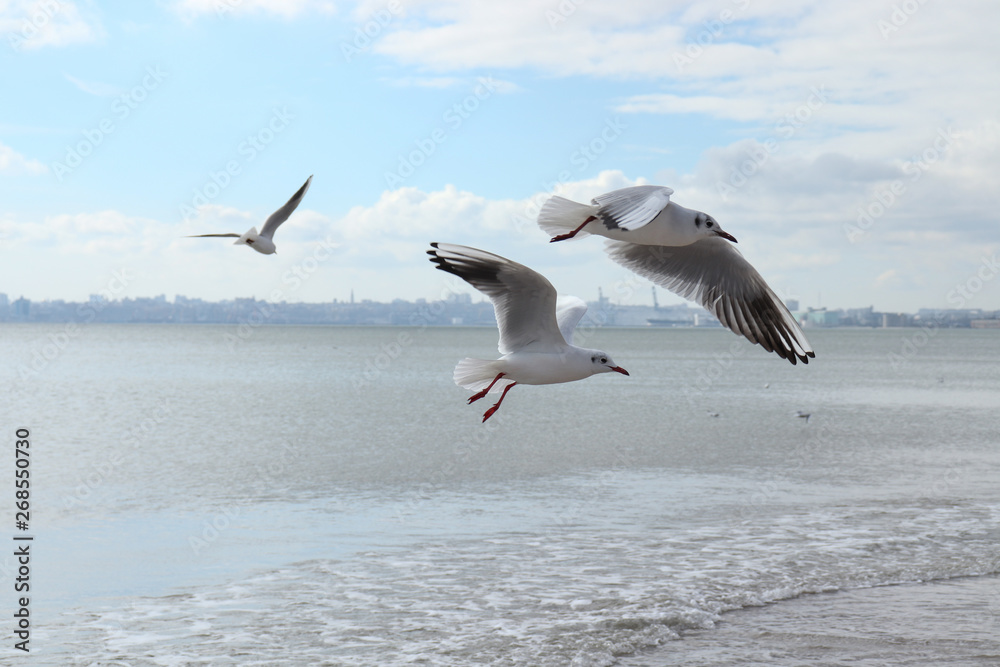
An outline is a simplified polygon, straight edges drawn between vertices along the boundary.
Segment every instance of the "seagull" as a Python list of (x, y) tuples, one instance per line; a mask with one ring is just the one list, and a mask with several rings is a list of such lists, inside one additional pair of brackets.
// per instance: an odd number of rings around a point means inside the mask
[(191, 238), (222, 237), (237, 238), (233, 245), (244, 244), (263, 254), (276, 254), (276, 247), (273, 241), (273, 236), (278, 227), (287, 220), (299, 205), (310, 185), (312, 178), (312, 174), (297, 192), (279, 209), (270, 216), (265, 223), (259, 234), (255, 226), (243, 234), (231, 233), (208, 234), (187, 236)]
[(499, 399), (483, 416), (483, 423), (498, 410), (508, 391), (517, 384), (537, 385), (569, 382), (583, 379), (595, 374), (614, 371), (629, 376), (629, 372), (616, 364), (606, 352), (578, 347), (572, 344), (573, 331), (587, 310), (586, 304), (576, 296), (557, 299), (556, 290), (544, 276), (527, 267), (500, 256), (470, 247), (441, 243), (432, 243), (433, 250), (427, 251), (437, 268), (458, 276), (489, 297), (494, 306), (500, 334), (498, 348), (502, 356), (496, 360), (464, 358), (455, 367), (453, 378), (457, 385), (478, 392), (468, 399), (469, 405), (493, 391), (500, 391), (499, 383), (506, 383)]
[(546, 201), (539, 213), (538, 224), (555, 242), (592, 234), (608, 237), (604, 247), (612, 260), (680, 296), (698, 301), (733, 332), (795, 364), (800, 360), (805, 364), (816, 355), (795, 319), (761, 276), (733, 245), (738, 240), (722, 228), (711, 215), (687, 208), (669, 200), (673, 190), (665, 186), (641, 185), (617, 190), (598, 196), (588, 206), (555, 195)]
[(796, 417), (805, 419), (805, 420), (807, 424), (811, 416), (811, 413), (807, 413), (803, 411), (800, 410), (795, 413)]

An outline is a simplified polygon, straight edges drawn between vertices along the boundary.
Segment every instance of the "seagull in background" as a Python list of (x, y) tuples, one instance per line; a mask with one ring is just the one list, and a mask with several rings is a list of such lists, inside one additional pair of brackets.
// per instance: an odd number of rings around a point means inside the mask
[(438, 269), (458, 276), (489, 297), (494, 307), (500, 335), (498, 349), (503, 356), (496, 360), (465, 358), (458, 362), (453, 377), (458, 386), (478, 392), (467, 400), (470, 404), (503, 387), (500, 399), (483, 414), (483, 423), (497, 411), (509, 390), (517, 384), (539, 385), (577, 381), (598, 373), (615, 372), (628, 376), (628, 372), (616, 364), (606, 352), (578, 347), (572, 344), (573, 331), (587, 310), (586, 304), (576, 296), (557, 299), (556, 290), (545, 277), (525, 266), (486, 251), (459, 245), (432, 243), (428, 253)]
[(554, 195), (543, 205), (538, 217), (538, 225), (551, 236), (550, 243), (593, 234), (607, 237), (605, 248), (611, 259), (628, 269), (685, 298), (696, 300), (731, 330), (794, 364), (800, 360), (805, 364), (816, 355), (795, 319), (760, 275), (733, 245), (738, 241), (710, 215), (680, 206), (669, 199), (673, 191), (670, 187), (643, 185), (616, 190), (596, 197), (589, 206)]
[(255, 226), (243, 234), (233, 233), (204, 234), (187, 236), (191, 238), (226, 237), (239, 239), (233, 245), (245, 244), (262, 254), (276, 254), (276, 247), (273, 241), (273, 235), (280, 225), (287, 220), (299, 205), (310, 185), (312, 178), (312, 174), (296, 193), (279, 209), (272, 214), (266, 221), (259, 234)]
[(795, 413), (796, 417), (805, 419), (807, 424), (811, 416), (811, 413), (807, 413), (800, 410)]

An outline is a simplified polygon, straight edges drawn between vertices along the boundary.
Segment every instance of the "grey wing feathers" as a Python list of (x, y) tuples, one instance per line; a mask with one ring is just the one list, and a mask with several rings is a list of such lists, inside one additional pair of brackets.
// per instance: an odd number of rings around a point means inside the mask
[(522, 265), (492, 253), (464, 246), (441, 243), (432, 243), (433, 250), (427, 251), (437, 268), (458, 276), (489, 297), (494, 306), (500, 332), (499, 351), (504, 355), (533, 344), (549, 346), (565, 343), (556, 320), (556, 290), (544, 276)]
[(758, 273), (729, 242), (721, 238), (707, 238), (687, 246), (674, 247), (643, 245), (611, 240), (606, 243), (605, 249), (614, 261), (683, 297), (695, 300), (712, 313), (729, 329), (794, 364), (799, 360), (806, 364), (815, 354), (799, 326), (786, 307)]
[(561, 296), (557, 298), (556, 307), (556, 318), (558, 325), (563, 337), (568, 343), (572, 344), (575, 329), (588, 310), (586, 303), (580, 298), (573, 296)]
[(295, 194), (279, 209), (268, 218), (263, 227), (260, 236), (272, 238), (275, 231), (282, 223), (286, 221), (299, 205), (310, 185), (313, 176), (311, 175)]
[(674, 192), (671, 188), (663, 186), (645, 185), (620, 189), (593, 198), (592, 203), (600, 207), (597, 216), (608, 229), (617, 229), (632, 230), (640, 228), (652, 221), (669, 203), (669, 197)]

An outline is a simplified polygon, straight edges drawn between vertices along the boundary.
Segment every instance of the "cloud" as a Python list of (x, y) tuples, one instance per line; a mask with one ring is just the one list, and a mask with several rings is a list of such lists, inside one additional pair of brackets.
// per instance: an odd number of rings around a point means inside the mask
[(515, 4), (416, 0), (407, 3), (407, 20), (391, 23), (372, 49), (403, 64), (450, 77), (462, 72), (529, 70), (552, 76), (595, 78), (629, 82), (632, 89), (646, 86), (648, 91), (631, 93), (616, 104), (620, 112), (650, 114), (693, 114), (754, 125), (769, 133), (778, 125), (796, 129), (796, 140), (810, 143), (812, 150), (863, 155), (902, 155), (920, 134), (948, 122), (963, 130), (991, 121), (1000, 103), (1000, 91), (990, 76), (1000, 64), (992, 27), (1000, 20), (1000, 5), (983, 0), (958, 4), (920, 3), (886, 5), (859, 0), (755, 3), (739, 0), (702, 3), (625, 0), (613, 3), (540, 2)]
[(125, 89), (114, 85), (96, 81), (86, 81), (75, 77), (65, 72), (64, 77), (78, 89), (87, 94), (102, 97), (115, 97), (124, 93)]
[(186, 19), (192, 19), (208, 14), (217, 16), (258, 15), (276, 15), (286, 19), (294, 19), (305, 13), (316, 12), (327, 14), (336, 13), (336, 3), (323, 0), (177, 0), (173, 5), (173, 10)]
[(36, 160), (32, 160), (25, 157), (8, 146), (0, 143), (0, 173), (11, 174), (40, 174), (45, 173), (49, 170), (44, 164)]
[(0, 5), (0, 33), (6, 34), (10, 46), (17, 51), (39, 49), (45, 47), (63, 47), (73, 44), (96, 42), (104, 36), (104, 30), (99, 19), (89, 11), (82, 12), (75, 2), (68, 0), (11, 0)]
[(390, 84), (401, 87), (410, 87), (442, 89), (459, 87), (474, 88), (483, 84), (488, 84), (490, 93), (511, 94), (522, 90), (520, 86), (510, 81), (498, 80), (492, 77), (485, 78), (453, 77), (411, 76), (385, 79)]

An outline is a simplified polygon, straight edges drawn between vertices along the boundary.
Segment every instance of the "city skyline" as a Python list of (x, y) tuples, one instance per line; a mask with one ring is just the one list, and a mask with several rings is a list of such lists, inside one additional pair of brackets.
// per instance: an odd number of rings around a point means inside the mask
[[(253, 328), (266, 324), (465, 325), (496, 326), (495, 314), (491, 302), (481, 295), (477, 300), (467, 293), (453, 293), (442, 299), (409, 301), (397, 299), (387, 303), (366, 299), (323, 302), (270, 302), (248, 298), (211, 301), (178, 295), (168, 302), (166, 295), (110, 300), (97, 293), (81, 303), (61, 300), (34, 302), (22, 297), (12, 299), (0, 291), (0, 322), (129, 323), (233, 324)], [(922, 308), (915, 312), (878, 311), (872, 306), (827, 309), (801, 306), (797, 300), (788, 300), (786, 304), (801, 325), (808, 328), (849, 326), (878, 327), (930, 326), (1000, 328), (1000, 310)], [(602, 294), (587, 303), (589, 309), (583, 320), (589, 326), (609, 326), (722, 327), (716, 317), (699, 305), (690, 302), (660, 303), (654, 292), (653, 305), (627, 305), (614, 302)]]

